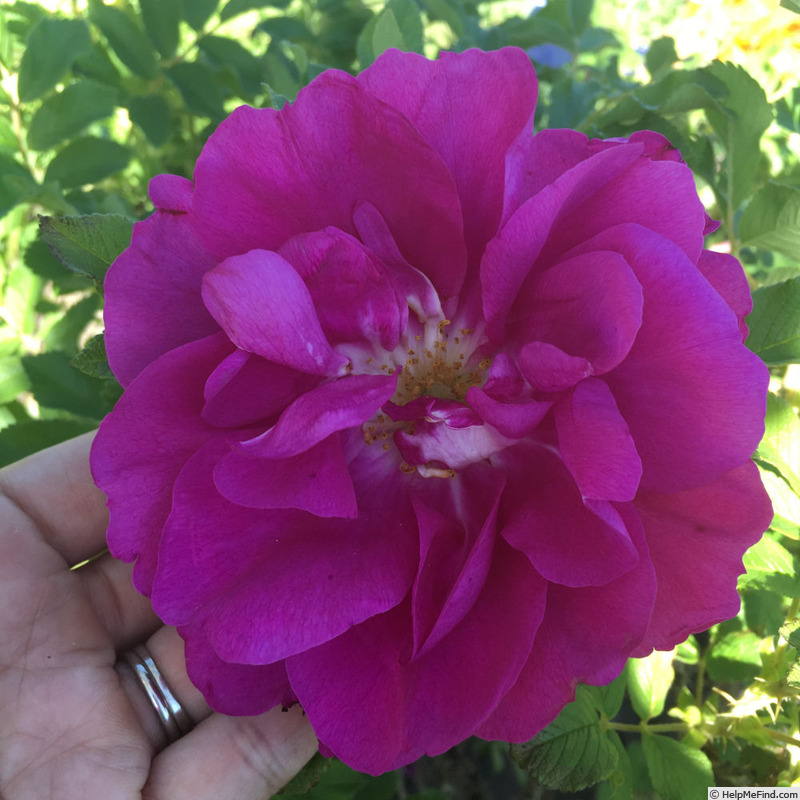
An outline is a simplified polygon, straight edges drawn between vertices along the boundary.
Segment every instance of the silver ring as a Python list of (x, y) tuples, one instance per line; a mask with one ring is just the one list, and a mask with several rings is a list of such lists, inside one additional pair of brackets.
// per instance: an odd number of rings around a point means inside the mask
[(138, 645), (120, 655), (120, 659), (129, 667), (140, 684), (157, 714), (170, 744), (192, 730), (194, 725), (187, 711), (183, 708), (170, 689), (157, 667), (152, 657), (144, 645)]

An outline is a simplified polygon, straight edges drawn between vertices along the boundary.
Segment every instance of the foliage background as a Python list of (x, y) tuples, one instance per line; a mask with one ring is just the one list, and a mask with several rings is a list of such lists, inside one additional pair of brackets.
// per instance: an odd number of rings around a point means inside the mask
[(800, 85), (800, 5), (797, 1), (721, 0), (659, 4), (657, 10), (642, 0), (551, 0), (543, 7), (530, 0), (148, 0), (0, 1), (0, 466), (94, 427), (112, 407), (120, 391), (106, 364), (101, 332), (102, 285), (106, 268), (128, 242), (132, 223), (152, 211), (145, 194), (150, 177), (165, 171), (190, 177), (201, 147), (225, 114), (241, 103), (278, 108), (328, 65), (357, 72), (390, 46), (434, 56), (441, 49), (523, 47), (535, 62), (541, 83), (536, 127), (572, 127), (594, 136), (624, 136), (646, 127), (667, 135), (693, 169), (708, 212), (722, 223), (711, 246), (740, 256), (756, 293), (749, 345), (773, 369), (766, 436), (755, 456), (777, 512), (768, 535), (746, 555), (747, 574), (739, 581), (743, 602), (740, 616), (690, 639), (673, 652), (630, 661), (624, 674), (607, 688), (580, 687), (576, 701), (530, 743), (511, 748), (501, 743), (468, 742), (445, 755), (375, 779), (317, 757), (284, 794), (318, 800), (460, 800), (564, 797), (665, 798), (704, 797), (708, 785), (800, 785), (800, 419)]

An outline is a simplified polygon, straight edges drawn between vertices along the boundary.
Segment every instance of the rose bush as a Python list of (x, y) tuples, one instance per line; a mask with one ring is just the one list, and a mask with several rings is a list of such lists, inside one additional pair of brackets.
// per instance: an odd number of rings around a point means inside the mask
[(680, 155), (660, 135), (645, 131), (626, 140), (592, 140), (568, 129), (533, 132), (536, 75), (522, 50), (445, 54), (438, 62), (390, 50), (358, 77), (325, 71), (281, 111), (240, 107), (213, 134), (196, 166), (194, 181), (159, 175), (150, 185), (156, 213), (135, 227), (131, 245), (112, 266), (106, 281), (106, 340), (110, 363), (126, 393), (101, 427), (93, 451), (93, 473), (109, 499), (111, 552), (135, 564), (134, 583), (185, 639), (188, 673), (216, 710), (255, 715), (277, 704), (302, 703), (324, 751), (374, 774), (447, 749), (470, 735), (516, 741), (528, 739), (554, 718), (581, 682), (603, 684), (618, 675), (627, 658), (666, 648), (737, 612), (741, 555), (768, 526), (771, 511), (750, 456), (762, 435), (767, 371), (743, 345), (751, 296), (737, 260), (702, 248), (710, 223)]

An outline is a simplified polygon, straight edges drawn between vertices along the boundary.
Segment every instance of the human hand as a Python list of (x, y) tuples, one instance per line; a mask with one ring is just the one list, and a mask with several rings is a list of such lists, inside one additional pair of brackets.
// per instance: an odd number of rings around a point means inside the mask
[[(4, 800), (135, 800), (204, 800), (263, 800), (283, 786), (315, 752), (318, 743), (299, 707), (284, 713), (279, 708), (257, 717), (228, 717), (212, 712), (186, 675), (182, 641), (173, 628), (164, 627), (130, 582), (131, 567), (105, 554), (74, 571), (69, 568), (104, 551), (107, 516), (103, 494), (94, 486), (89, 470), (90, 433), (31, 457), (0, 471), (0, 794)], [(116, 668), (118, 654), (143, 641), (177, 700), (196, 724), (194, 730), (171, 744), (141, 686), (127, 670)]]

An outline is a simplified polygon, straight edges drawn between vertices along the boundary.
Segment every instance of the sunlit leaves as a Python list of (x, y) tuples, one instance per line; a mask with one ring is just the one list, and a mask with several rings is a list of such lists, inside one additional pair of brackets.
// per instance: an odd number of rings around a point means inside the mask
[(715, 785), (711, 764), (707, 756), (700, 751), (680, 742), (665, 736), (648, 734), (644, 736), (642, 742), (649, 773), (653, 786), (663, 800), (684, 800), (688, 797), (706, 796), (706, 789)]
[(90, 49), (91, 41), (88, 27), (84, 21), (79, 19), (61, 19), (43, 18), (32, 30), (19, 68), (18, 89), (20, 100), (26, 102), (37, 99), (59, 82), (67, 70), (78, 56)]
[(753, 295), (753, 310), (748, 319), (750, 334), (746, 343), (751, 350), (756, 353), (770, 366), (778, 366), (800, 362), (800, 277), (760, 288)]
[(742, 214), (739, 225), (739, 235), (743, 245), (759, 247), (781, 253), (795, 260), (800, 256), (800, 191), (797, 187), (771, 182), (755, 195)]
[(134, 19), (120, 9), (94, 1), (90, 6), (89, 15), (91, 20), (104, 35), (110, 46), (125, 66), (138, 76), (148, 79), (154, 78), (159, 71), (155, 52), (147, 36)]
[(90, 136), (86, 136), (73, 140), (58, 153), (48, 166), (46, 174), (46, 181), (58, 181), (65, 189), (97, 182), (123, 169), (129, 162), (132, 153), (127, 149), (113, 140)]
[(671, 651), (654, 651), (647, 657), (630, 660), (627, 667), (628, 687), (630, 698), (634, 709), (641, 719), (646, 720), (659, 715), (663, 711), (668, 691), (674, 679), (674, 670), (672, 664), (675, 654)]

